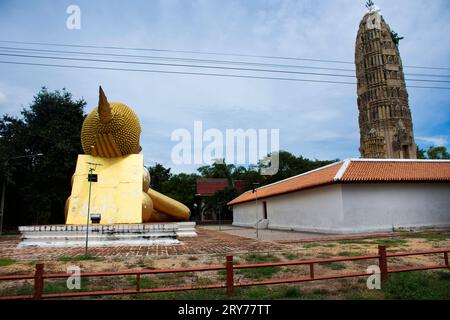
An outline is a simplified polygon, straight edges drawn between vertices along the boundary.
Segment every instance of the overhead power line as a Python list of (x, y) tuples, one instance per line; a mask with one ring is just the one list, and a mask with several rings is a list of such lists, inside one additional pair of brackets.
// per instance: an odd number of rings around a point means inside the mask
[(140, 69), (122, 68), (103, 67), (95, 66), (64, 65), (53, 64), (35, 63), (22, 62), (12, 61), (4, 61), (0, 60), (0, 63), (11, 64), (40, 66), (55, 67), (71, 68), (84, 69), (105, 70), (120, 71), (141, 72), (154, 73), (177, 74), (190, 75), (213, 76), (220, 77), (243, 78), (259, 79), (276, 80), (296, 81), (307, 82), (330, 83), (345, 84), (354, 85), (357, 83), (351, 82), (330, 81), (324, 80), (300, 79), (292, 78), (271, 77), (261, 76), (242, 75), (230, 74), (206, 73), (177, 71), (157, 70)]
[[(296, 75), (322, 76), (333, 77), (356, 78), (354, 75), (342, 74), (324, 73), (308, 72), (292, 71), (268, 69), (245, 68), (237, 67), (214, 66), (206, 65), (177, 64), (171, 63), (147, 62), (138, 61), (116, 60), (97, 59), (87, 58), (63, 57), (18, 54), (0, 53), (0, 56), (4, 56), (26, 58), (30, 58), (73, 61), (94, 62), (120, 64), (129, 64), (146, 65), (168, 67), (196, 68), (233, 71), (246, 71), (255, 72), (276, 73)], [(450, 80), (439, 80), (417, 79), (404, 79), (408, 81), (421, 82), (446, 83), (450, 83)]]
[(49, 59), (62, 60), (82, 61), (87, 62), (115, 63), (124, 64), (130, 64), (147, 65), (169, 67), (201, 68), (212, 69), (216, 69), (236, 71), (268, 72), (281, 73), (291, 74), (312, 75), (322, 76), (343, 77), (354, 78), (354, 76), (352, 75), (341, 74), (323, 73), (303, 72), (297, 71), (275, 70), (271, 69), (257, 69), (251, 68), (229, 67), (216, 66), (204, 65), (179, 64), (169, 63), (149, 62), (118, 60), (95, 59), (85, 58), (64, 57), (44, 56), (31, 55), (15, 54), (10, 54), (0, 53), (0, 56), (22, 57), (29, 58)]
[(169, 49), (147, 48), (126, 47), (114, 46), (106, 46), (86, 45), (64, 44), (49, 43), (33, 42), (11, 41), (7, 40), (0, 40), (0, 42), (7, 43), (50, 46), (65, 47), (90, 48), (121, 50), (144, 51), (163, 52), (184, 53), (193, 54), (214, 55), (243, 57), (262, 58), (276, 59), (289, 60), (312, 61), (317, 62), (338, 63), (345, 64), (352, 64), (351, 62), (335, 60), (326, 60), (305, 58), (289, 57), (277, 56), (257, 55), (230, 53), (209, 52), (205, 51), (174, 50)]
[[(206, 63), (232, 65), (238, 65), (259, 66), (271, 68), (279, 67), (280, 68), (314, 69), (319, 70), (325, 70), (349, 72), (355, 72), (355, 69), (333, 68), (328, 67), (306, 66), (302, 65), (282, 64), (260, 63), (242, 61), (226, 60), (201, 59), (174, 57), (139, 55), (119, 54), (92, 52), (71, 51), (26, 48), (10, 47), (0, 46), (0, 52), (31, 52), (35, 53), (37, 52), (42, 53), (61, 54), (66, 55), (71, 54), (87, 56), (104, 56), (113, 57), (147, 59), (151, 60), (176, 61)], [(438, 78), (450, 78), (450, 75), (436, 74), (405, 73), (405, 75), (412, 76), (437, 77)]]
[[(144, 51), (163, 52), (181, 53), (224, 56), (247, 57), (254, 58), (273, 59), (315, 62), (345, 64), (354, 64), (354, 62), (339, 60), (313, 59), (309, 58), (280, 56), (262, 55), (249, 54), (227, 53), (216, 52), (200, 51), (178, 50), (167, 49), (149, 48), (124, 47), (118, 46), (109, 46), (87, 45), (66, 44), (56, 43), (34, 42), (4, 40), (0, 40), (0, 43), (11, 43), (27, 45), (53, 46), (62, 47), (91, 48), (101, 49), (122, 50)], [(403, 66), (406, 68), (427, 69), (442, 70), (450, 70), (450, 67), (422, 66)]]
[(355, 69), (333, 68), (328, 67), (306, 66), (302, 65), (282, 64), (264, 63), (240, 61), (228, 60), (203, 59), (189, 58), (158, 56), (139, 55), (119, 54), (92, 52), (69, 51), (59, 50), (31, 49), (27, 48), (5, 47), (1, 46), (0, 45), (0, 49), (4, 50), (11, 52), (22, 51), (42, 52), (46, 52), (54, 54), (69, 54), (103, 56), (121, 57), (145, 59), (157, 60), (178, 61), (193, 62), (222, 64), (239, 65), (265, 66), (268, 67), (293, 68), (299, 68), (328, 70), (350, 72), (355, 72)]
[[(25, 65), (35, 66), (68, 68), (81, 69), (106, 70), (117, 71), (142, 72), (149, 73), (176, 74), (187, 75), (210, 76), (219, 77), (238, 78), (257, 79), (274, 80), (293, 81), (302, 82), (323, 83), (340, 84), (353, 85), (357, 84), (354, 82), (334, 81), (324, 80), (302, 79), (294, 78), (274, 77), (260, 76), (244, 75), (211, 73), (189, 72), (178, 71), (158, 70), (139, 69), (123, 68), (102, 67), (96, 66), (63, 65), (53, 64), (36, 63), (12, 61), (1, 61), (0, 59), (0, 63), (6, 64)], [(450, 90), (450, 87), (419, 86), (407, 86), (413, 88), (437, 89), (446, 90)]]

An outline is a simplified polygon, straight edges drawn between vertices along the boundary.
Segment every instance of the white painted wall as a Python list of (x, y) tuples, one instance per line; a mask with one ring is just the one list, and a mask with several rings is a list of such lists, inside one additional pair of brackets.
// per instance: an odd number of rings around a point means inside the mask
[(233, 206), (233, 225), (239, 226), (252, 227), (256, 227), (256, 222), (263, 218), (263, 214), (262, 205), (262, 201), (258, 200), (258, 207), (255, 201), (249, 202), (244, 203)]
[(438, 227), (443, 227), (450, 226), (450, 183), (401, 183), (379, 184), (346, 184), (342, 185), (343, 197), (343, 206), (345, 219), (344, 226), (341, 232), (389, 231), (393, 228), (415, 228), (431, 226)]
[[(344, 218), (342, 208), (342, 194), (340, 185), (331, 185), (287, 194), (262, 200), (258, 200), (258, 219), (262, 219), (263, 215), (263, 206), (262, 201), (267, 201), (267, 213), (269, 222), (268, 229), (278, 229), (303, 231), (329, 233), (334, 231), (337, 225), (341, 224)], [(233, 208), (233, 225), (242, 226), (250, 226), (254, 227), (256, 223), (256, 203), (254, 201), (235, 205)]]
[(234, 206), (234, 225), (255, 227), (256, 221), (263, 218), (263, 206), (262, 201), (266, 201), (270, 229), (278, 229), (325, 233), (350, 233), (384, 231), (391, 231), (393, 226), (397, 228), (403, 227), (450, 226), (450, 183), (400, 183), (384, 184), (348, 184), (325, 186), (274, 197), (258, 201), (257, 209), (254, 201), (240, 204)]

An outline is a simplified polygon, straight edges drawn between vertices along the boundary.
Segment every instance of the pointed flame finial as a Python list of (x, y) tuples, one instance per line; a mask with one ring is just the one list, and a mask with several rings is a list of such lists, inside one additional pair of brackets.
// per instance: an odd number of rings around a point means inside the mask
[(381, 10), (380, 9), (377, 5), (376, 6), (372, 0), (368, 0), (366, 3), (366, 7), (368, 10), (368, 12), (372, 14), (373, 13), (377, 13), (379, 14)]
[(108, 123), (112, 118), (112, 109), (101, 86), (99, 88), (99, 99), (98, 112), (101, 124), (102, 123)]

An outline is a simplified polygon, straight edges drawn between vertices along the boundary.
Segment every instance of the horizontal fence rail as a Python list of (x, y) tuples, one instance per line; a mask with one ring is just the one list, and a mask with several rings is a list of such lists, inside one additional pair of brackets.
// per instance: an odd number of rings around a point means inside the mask
[[(21, 280), (34, 280), (34, 295), (6, 296), (0, 296), (0, 300), (59, 298), (80, 297), (150, 293), (172, 292), (205, 289), (226, 289), (227, 296), (231, 298), (234, 293), (234, 288), (240, 287), (302, 282), (370, 276), (374, 273), (361, 272), (316, 276), (315, 271), (315, 265), (326, 263), (352, 261), (377, 259), (380, 270), (381, 280), (386, 282), (389, 273), (393, 273), (435, 269), (450, 268), (448, 256), (450, 249), (409, 252), (387, 253), (386, 246), (378, 245), (378, 254), (347, 257), (300, 260), (295, 261), (251, 264), (234, 265), (233, 256), (227, 256), (225, 266), (215, 266), (184, 268), (145, 270), (133, 270), (109, 272), (93, 272), (79, 273), (80, 277), (136, 276), (136, 288), (124, 290), (93, 291), (58, 293), (43, 293), (45, 279), (69, 278), (75, 274), (67, 273), (44, 273), (44, 263), (36, 264), (35, 273), (27, 275), (8, 275), (0, 276), (0, 280), (16, 281)], [(141, 288), (141, 275), (182, 273), (193, 272), (220, 271), (226, 270), (226, 278), (225, 283), (194, 286), (171, 287), (161, 288)], [(296, 266), (305, 265), (309, 266), (309, 276), (283, 279), (271, 279), (267, 280), (235, 283), (234, 279), (235, 269)], [(430, 254), (443, 254), (444, 263), (436, 265), (389, 269), (387, 258), (403, 257)]]

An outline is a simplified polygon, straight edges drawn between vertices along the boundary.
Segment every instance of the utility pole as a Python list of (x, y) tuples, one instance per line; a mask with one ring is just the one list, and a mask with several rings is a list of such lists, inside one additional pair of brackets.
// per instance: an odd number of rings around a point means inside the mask
[(257, 220), (256, 227), (256, 237), (258, 241), (259, 239), (259, 222), (258, 207), (258, 203), (257, 188), (255, 191), (256, 210), (256, 216)]
[(257, 188), (258, 188), (260, 184), (258, 183), (253, 183), (253, 191), (251, 192), (255, 193), (255, 197), (256, 215), (256, 237), (258, 241), (259, 239), (259, 229), (258, 208), (258, 203), (257, 192)]
[(217, 203), (219, 204), (219, 231), (221, 231), (221, 217), (222, 209), (221, 202)]
[(93, 173), (96, 169), (97, 166), (102, 164), (96, 163), (92, 163), (88, 162), (88, 163), (91, 167), (89, 169), (88, 179), (89, 183), (88, 204), (87, 212), (86, 227), (86, 235), (85, 252), (85, 256), (87, 256), (88, 252), (88, 240), (89, 228), (90, 208), (90, 203), (91, 195), (92, 183), (98, 181), (98, 175)]

